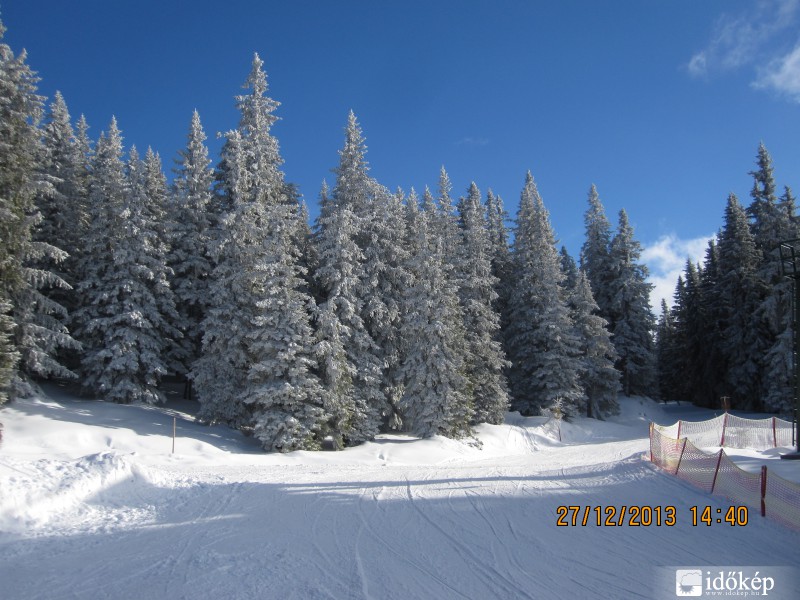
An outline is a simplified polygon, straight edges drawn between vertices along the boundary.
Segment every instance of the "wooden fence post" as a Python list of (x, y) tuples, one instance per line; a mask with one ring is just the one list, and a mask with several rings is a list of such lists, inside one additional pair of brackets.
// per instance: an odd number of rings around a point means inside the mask
[(777, 443), (776, 424), (776, 418), (774, 415), (772, 418), (773, 442), (774, 446), (772, 447), (777, 447)]
[(724, 448), (725, 437), (726, 427), (728, 418), (728, 414), (727, 411), (724, 415), (723, 425), (721, 439), (720, 446)]
[(684, 437), (684, 442), (681, 451), (674, 475), (675, 474), (677, 476), (685, 449), (688, 439)]

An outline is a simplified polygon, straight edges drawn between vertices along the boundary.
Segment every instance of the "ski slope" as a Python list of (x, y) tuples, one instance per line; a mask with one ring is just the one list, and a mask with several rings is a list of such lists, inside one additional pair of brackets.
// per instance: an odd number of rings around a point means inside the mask
[[(660, 472), (643, 458), (648, 449), (648, 423), (704, 418), (707, 413), (692, 407), (660, 406), (649, 400), (623, 399), (623, 414), (608, 423), (584, 419), (562, 426), (562, 441), (544, 419), (510, 414), (504, 426), (482, 425), (472, 442), (390, 436), (341, 452), (263, 454), (254, 441), (228, 429), (195, 424), (190, 402), (172, 401), (165, 407), (123, 406), (77, 399), (51, 385), (38, 398), (16, 402), (0, 410), (5, 435), (0, 451), (0, 597), (9, 599), (180, 598), (195, 599), (282, 598), (380, 599), (389, 598), (675, 598), (674, 589), (664, 589), (665, 567), (731, 565), (799, 565), (798, 534), (753, 514), (745, 528), (722, 525), (692, 527), (689, 506), (728, 507), (723, 498), (709, 496)], [(556, 526), (558, 505), (600, 506), (675, 506), (675, 526)], [(173, 418), (177, 421), (176, 453), (171, 455)]]

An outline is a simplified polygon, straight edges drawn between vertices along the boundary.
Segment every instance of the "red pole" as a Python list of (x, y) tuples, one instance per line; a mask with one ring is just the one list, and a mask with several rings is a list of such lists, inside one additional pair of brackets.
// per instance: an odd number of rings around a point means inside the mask
[(765, 509), (765, 501), (767, 478), (767, 467), (765, 464), (761, 469), (761, 514), (763, 518), (766, 512)]
[(711, 488), (710, 493), (713, 494), (718, 473), (721, 461), (721, 459), (724, 453), (722, 449), (720, 449), (716, 466)]

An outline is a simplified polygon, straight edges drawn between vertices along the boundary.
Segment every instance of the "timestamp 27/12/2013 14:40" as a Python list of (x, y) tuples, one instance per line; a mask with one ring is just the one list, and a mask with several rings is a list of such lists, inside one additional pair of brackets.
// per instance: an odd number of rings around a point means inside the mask
[[(678, 521), (678, 512), (675, 506), (624, 505), (620, 506), (562, 505), (557, 507), (557, 516), (556, 525), (565, 527), (576, 526), (675, 526)], [(734, 526), (747, 526), (749, 515), (747, 506), (730, 506), (726, 508), (716, 508), (709, 506), (690, 506), (689, 510), (692, 526), (723, 524)]]

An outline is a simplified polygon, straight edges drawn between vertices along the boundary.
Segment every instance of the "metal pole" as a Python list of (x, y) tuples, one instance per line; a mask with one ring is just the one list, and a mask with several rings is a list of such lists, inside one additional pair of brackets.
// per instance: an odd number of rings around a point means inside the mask
[[(800, 362), (798, 352), (798, 344), (799, 340), (798, 331), (800, 324), (800, 285), (798, 281), (798, 265), (796, 248), (800, 244), (800, 240), (791, 240), (786, 242), (782, 242), (780, 246), (781, 264), (783, 275), (793, 280), (793, 349), (794, 375), (795, 415), (800, 414)], [(781, 455), (781, 459), (800, 459), (800, 419), (795, 419), (795, 436), (796, 446), (794, 452)]]
[[(794, 292), (793, 338), (795, 385), (795, 414), (800, 416), (800, 363), (798, 349), (799, 336), (798, 333), (798, 326), (800, 326), (800, 284), (795, 277), (793, 284)], [(797, 459), (800, 458), (800, 419), (795, 418), (796, 436), (795, 434), (796, 445), (796, 451), (793, 458)]]

